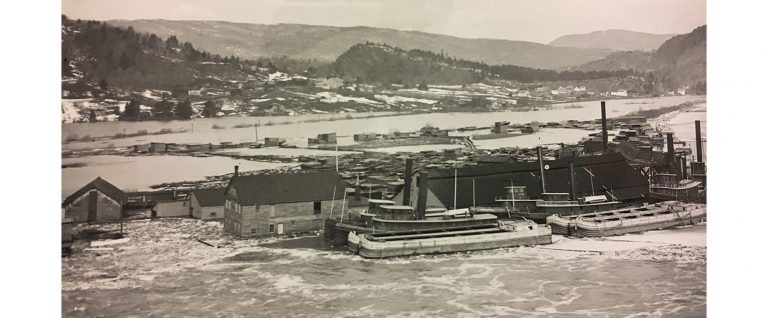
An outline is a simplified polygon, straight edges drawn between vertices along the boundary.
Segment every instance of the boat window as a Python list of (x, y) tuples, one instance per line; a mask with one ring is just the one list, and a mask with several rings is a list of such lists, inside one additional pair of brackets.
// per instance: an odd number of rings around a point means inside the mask
[(617, 221), (621, 219), (618, 218), (610, 218), (608, 219), (604, 220), (606, 221)]
[(533, 230), (533, 226), (528, 226), (529, 230)]

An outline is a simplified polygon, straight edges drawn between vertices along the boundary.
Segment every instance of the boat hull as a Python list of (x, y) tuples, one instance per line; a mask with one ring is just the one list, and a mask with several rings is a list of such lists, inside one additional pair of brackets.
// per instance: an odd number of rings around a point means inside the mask
[(656, 217), (650, 217), (633, 220), (624, 220), (601, 223), (578, 220), (574, 222), (575, 231), (577, 236), (586, 237), (595, 237), (614, 236), (675, 227), (686, 225), (693, 225), (706, 219), (706, 208), (695, 208), (690, 210), (678, 211), (674, 213)]
[(366, 258), (382, 258), (431, 254), (438, 254), (512, 247), (551, 244), (552, 240), (550, 226), (533, 224), (530, 230), (508, 231), (499, 231), (492, 233), (462, 236), (454, 236), (450, 234), (438, 237), (380, 242), (372, 240), (366, 235), (360, 235), (359, 255)]

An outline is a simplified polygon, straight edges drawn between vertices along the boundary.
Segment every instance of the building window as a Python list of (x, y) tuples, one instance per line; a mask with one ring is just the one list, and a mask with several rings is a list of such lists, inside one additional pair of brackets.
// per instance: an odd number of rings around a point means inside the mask
[(213, 213), (210, 213), (210, 217), (216, 217), (216, 213), (215, 212), (211, 212)]
[(295, 226), (296, 225), (296, 221), (295, 220), (291, 220), (290, 224), (291, 226)]
[(314, 202), (314, 214), (321, 214), (321, 202), (317, 201), (319, 202)]
[(251, 232), (252, 234), (257, 233), (257, 229), (251, 229)]
[(274, 233), (275, 231), (275, 225), (273, 224), (269, 224), (269, 233)]

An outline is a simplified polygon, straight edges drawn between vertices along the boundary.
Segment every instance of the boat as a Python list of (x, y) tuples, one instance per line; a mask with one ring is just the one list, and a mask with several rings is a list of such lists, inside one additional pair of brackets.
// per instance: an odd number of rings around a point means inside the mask
[(693, 224), (700, 222), (706, 218), (706, 206), (702, 204), (685, 203), (677, 201), (666, 201), (653, 204), (648, 204), (638, 207), (618, 209), (604, 212), (565, 216), (554, 215), (547, 218), (547, 224), (551, 226), (553, 234), (578, 236), (583, 237), (598, 237), (620, 235)]
[[(462, 229), (431, 231), (422, 232), (418, 231), (400, 233), (358, 234), (356, 247), (350, 247), (350, 251), (357, 249), (357, 253), (364, 258), (382, 258), (468, 251), (547, 244), (552, 243), (551, 235), (552, 231), (548, 225), (538, 224), (530, 220), (522, 221), (500, 221), (494, 226), (471, 229)], [(350, 242), (356, 241), (351, 236)]]
[(688, 179), (677, 180), (677, 174), (660, 173), (653, 176), (655, 183), (651, 185), (650, 194), (652, 202), (659, 202), (672, 200), (686, 202), (695, 202), (700, 200), (700, 196), (706, 195), (702, 191), (702, 182)]
[(545, 223), (548, 216), (557, 214), (562, 216), (613, 210), (619, 208), (623, 203), (619, 201), (611, 200), (605, 195), (601, 195), (585, 196), (576, 200), (570, 200), (570, 195), (567, 193), (541, 193), (541, 199), (532, 199), (528, 198), (525, 186), (511, 186), (507, 187), (506, 196), (498, 197), (495, 201), (500, 203), (500, 207), (495, 209), (476, 209), (477, 213), (483, 212), (495, 214), (500, 217), (506, 216), (510, 218), (515, 217), (529, 219), (541, 223)]

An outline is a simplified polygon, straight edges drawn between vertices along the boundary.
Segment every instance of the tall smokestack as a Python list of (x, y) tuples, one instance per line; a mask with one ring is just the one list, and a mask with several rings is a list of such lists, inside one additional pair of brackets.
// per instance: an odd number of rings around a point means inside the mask
[(675, 158), (674, 157), (674, 148), (673, 133), (666, 133), (667, 141), (667, 161), (670, 162), (674, 162)]
[(608, 151), (608, 142), (607, 123), (606, 112), (605, 101), (601, 101), (601, 111), (602, 125), (602, 129), (603, 153), (607, 153)]
[(686, 179), (688, 178), (687, 173), (687, 168), (686, 170), (687, 163), (687, 159), (684, 155), (682, 158), (681, 156), (681, 163), (682, 179)]
[(701, 131), (700, 120), (696, 120), (695, 123), (695, 127), (696, 149), (696, 153), (697, 157), (696, 158), (697, 162), (703, 162), (702, 144), (701, 135)]
[(413, 159), (407, 157), (406, 162), (404, 180), (403, 200), (402, 205), (410, 206), (410, 201), (412, 181), (413, 167)]
[(538, 159), (540, 168), (541, 180), (541, 189), (542, 193), (546, 193), (545, 177), (544, 172), (544, 168), (542, 152), (541, 146), (538, 146), (537, 149)]
[(424, 219), (426, 211), (428, 190), (428, 172), (421, 172), (417, 178), (418, 188), (418, 193), (416, 215), (417, 219)]
[(569, 164), (570, 181), (571, 191), (572, 200), (577, 200), (576, 194), (575, 177), (575, 172), (573, 160), (571, 160)]
[(234, 167), (234, 176), (238, 176), (238, 173), (239, 167), (240, 166), (236, 165)]

